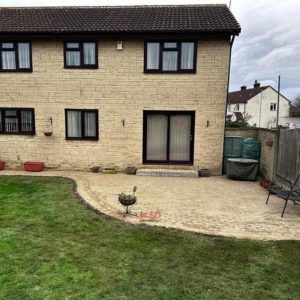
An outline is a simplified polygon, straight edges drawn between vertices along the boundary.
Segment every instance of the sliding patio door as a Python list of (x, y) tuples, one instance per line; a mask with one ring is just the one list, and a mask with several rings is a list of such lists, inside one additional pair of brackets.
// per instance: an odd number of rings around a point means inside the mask
[(194, 112), (159, 111), (144, 111), (144, 148), (143, 159), (144, 163), (164, 163), (193, 164), (194, 127)]

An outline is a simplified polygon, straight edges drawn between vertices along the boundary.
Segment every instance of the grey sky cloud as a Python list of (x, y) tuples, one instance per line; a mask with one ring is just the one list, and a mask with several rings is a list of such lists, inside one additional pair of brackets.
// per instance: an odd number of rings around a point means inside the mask
[[(296, 95), (300, 94), (300, 61), (298, 57), (300, 52), (300, 20), (299, 16), (300, 8), (300, 0), (257, 0), (256, 2), (252, 0), (232, 0), (232, 11), (242, 26), (242, 33), (235, 40), (232, 56), (232, 62), (230, 86), (230, 90), (238, 89), (242, 85), (252, 86), (254, 79), (260, 80), (262, 84), (270, 84), (277, 89), (277, 75), (282, 75), (282, 93), (292, 100)], [(77, 5), (87, 6), (98, 5), (112, 5), (173, 4), (225, 3), (229, 5), (229, 0), (211, 0), (197, 1), (189, 0), (188, 2), (183, 0), (153, 0), (149, 1), (143, 0), (63, 0), (0, 0), (0, 6), (26, 6)]]
[(273, 0), (263, 0), (255, 2), (250, 0), (233, 0), (232, 10), (242, 26), (242, 33), (236, 40), (233, 50), (230, 89), (233, 90), (237, 89), (242, 85), (252, 85), (255, 79), (259, 80), (264, 84), (270, 84), (277, 89), (277, 76), (282, 75), (282, 93), (291, 99), (300, 93), (300, 62), (298, 58), (300, 51), (300, 22), (299, 17), (300, 5), (300, 1), (296, 0), (275, 1)]

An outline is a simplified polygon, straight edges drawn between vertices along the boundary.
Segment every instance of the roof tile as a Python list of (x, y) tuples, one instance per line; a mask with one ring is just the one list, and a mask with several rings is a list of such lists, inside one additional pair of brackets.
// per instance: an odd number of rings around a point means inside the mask
[(56, 34), (63, 33), (134, 33), (167, 32), (221, 32), (233, 34), (239, 34), (240, 30), (240, 26), (226, 5), (177, 5), (172, 6), (111, 6), (89, 7), (46, 7), (14, 8), (0, 8), (0, 34), (19, 33), (52, 33)]
[(228, 104), (234, 104), (243, 103), (247, 103), (248, 101), (249, 100), (261, 92), (269, 87), (270, 86), (261, 86), (263, 87), (258, 87), (247, 89), (236, 91), (228, 93)]

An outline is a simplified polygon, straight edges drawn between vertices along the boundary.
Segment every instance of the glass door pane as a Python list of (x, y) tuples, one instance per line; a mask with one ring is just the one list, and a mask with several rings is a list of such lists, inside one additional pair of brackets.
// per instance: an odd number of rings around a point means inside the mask
[(167, 161), (167, 142), (168, 120), (168, 116), (161, 114), (149, 114), (147, 117), (147, 147), (146, 151), (147, 155), (146, 159), (152, 161), (150, 160), (157, 161)]
[(170, 115), (170, 148), (169, 161), (190, 161), (191, 134), (191, 115)]

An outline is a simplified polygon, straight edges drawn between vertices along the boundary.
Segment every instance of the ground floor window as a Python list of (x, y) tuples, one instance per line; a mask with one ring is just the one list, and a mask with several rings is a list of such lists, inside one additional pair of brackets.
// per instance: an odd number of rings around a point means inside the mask
[(0, 108), (0, 134), (35, 134), (34, 110), (33, 108), (32, 108)]
[(98, 140), (98, 110), (84, 109), (85, 110), (77, 109), (65, 109), (66, 129), (66, 139), (71, 139), (78, 140), (82, 139), (87, 140)]

